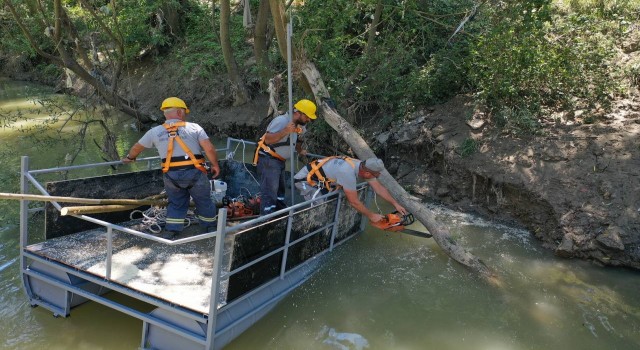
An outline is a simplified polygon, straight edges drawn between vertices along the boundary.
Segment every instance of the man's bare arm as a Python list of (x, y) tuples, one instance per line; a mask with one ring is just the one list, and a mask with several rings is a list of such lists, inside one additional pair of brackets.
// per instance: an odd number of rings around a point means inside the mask
[(404, 215), (408, 214), (408, 211), (396, 201), (386, 188), (377, 180), (372, 180), (368, 182), (370, 186), (371, 186), (375, 193), (379, 195), (384, 199), (394, 206), (397, 211)]
[(358, 196), (357, 191), (353, 190), (349, 190), (343, 189), (345, 196), (352, 207), (364, 215), (368, 217), (371, 222), (377, 222), (383, 219), (383, 216), (375, 213), (371, 211), (359, 200)]
[(207, 158), (211, 164), (212, 176), (214, 178), (218, 176), (220, 172), (220, 170), (218, 162), (217, 151), (215, 147), (211, 142), (210, 139), (202, 139), (199, 143), (205, 153)]

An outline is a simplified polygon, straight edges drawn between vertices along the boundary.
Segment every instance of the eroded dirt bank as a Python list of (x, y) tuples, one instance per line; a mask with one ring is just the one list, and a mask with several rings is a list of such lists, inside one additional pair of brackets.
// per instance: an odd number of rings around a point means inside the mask
[[(640, 133), (640, 97), (619, 102), (613, 113), (600, 116), (594, 124), (585, 124), (580, 112), (558, 116), (555, 125), (548, 127), (543, 136), (520, 138), (502, 134), (485, 123), (483, 113), (474, 110), (470, 98), (459, 97), (444, 104), (415, 114), (403, 123), (399, 123), (390, 130), (376, 135), (377, 153), (386, 158), (390, 169), (402, 183), (414, 193), (428, 199), (434, 199), (464, 211), (473, 211), (488, 217), (517, 221), (527, 228), (560, 256), (592, 259), (606, 265), (640, 268), (640, 152), (638, 140)], [(460, 155), (473, 143), (478, 149), (468, 157)]]

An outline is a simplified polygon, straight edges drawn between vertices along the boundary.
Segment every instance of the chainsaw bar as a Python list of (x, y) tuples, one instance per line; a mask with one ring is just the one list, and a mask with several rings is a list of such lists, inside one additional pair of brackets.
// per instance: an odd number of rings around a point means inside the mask
[(398, 232), (407, 234), (419, 237), (426, 238), (431, 238), (432, 236), (433, 235), (428, 232), (424, 232), (410, 229), (403, 228), (402, 230), (396, 231)]

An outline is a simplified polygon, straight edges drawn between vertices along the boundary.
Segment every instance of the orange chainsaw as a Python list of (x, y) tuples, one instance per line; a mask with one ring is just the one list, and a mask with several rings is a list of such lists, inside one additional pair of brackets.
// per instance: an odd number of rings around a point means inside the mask
[(402, 215), (395, 211), (395, 212), (388, 214), (380, 221), (371, 223), (373, 226), (382, 230), (394, 232), (399, 232), (426, 238), (432, 237), (431, 233), (418, 231), (406, 228), (406, 226), (413, 224), (415, 220), (412, 214)]

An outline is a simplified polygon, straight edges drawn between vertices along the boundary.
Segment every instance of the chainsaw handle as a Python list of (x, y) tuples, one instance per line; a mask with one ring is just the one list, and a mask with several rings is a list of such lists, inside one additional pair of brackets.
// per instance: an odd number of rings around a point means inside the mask
[(413, 224), (415, 221), (413, 214), (409, 213), (405, 215), (400, 214), (398, 211), (395, 211), (391, 213), (394, 214), (398, 216), (401, 216), (402, 218), (400, 222), (402, 226), (407, 226)]

